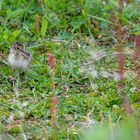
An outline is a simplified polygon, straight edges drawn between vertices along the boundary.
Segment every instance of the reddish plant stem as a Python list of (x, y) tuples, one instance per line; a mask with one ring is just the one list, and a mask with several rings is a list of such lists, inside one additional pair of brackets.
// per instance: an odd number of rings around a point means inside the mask
[(122, 31), (122, 14), (123, 6), (123, 2), (122, 0), (118, 0), (119, 10), (118, 27), (117, 25), (117, 28), (116, 37), (118, 41), (119, 45), (118, 43), (118, 47), (117, 49), (119, 53), (118, 54), (118, 69), (120, 76), (119, 90), (120, 89), (121, 89), (122, 94), (125, 86), (125, 85), (123, 81), (124, 79), (124, 69), (125, 61), (125, 57), (123, 53), (120, 53), (123, 51), (124, 47), (124, 45), (122, 41), (123, 32)]
[(52, 97), (52, 101), (51, 112), (51, 125), (53, 128), (57, 127), (57, 112), (58, 112), (57, 108), (58, 102), (58, 98), (56, 97)]
[(48, 57), (48, 61), (50, 68), (51, 76), (52, 82), (52, 86), (51, 86), (53, 94), (54, 97), (55, 91), (55, 87), (56, 89), (55, 84), (55, 79), (54, 81), (55, 75), (55, 71), (56, 63), (55, 56), (51, 53), (49, 53)]
[[(135, 38), (135, 52), (133, 60), (135, 65), (136, 72), (137, 76), (136, 75), (137, 87), (137, 92), (138, 96), (137, 103), (138, 104), (140, 105), (140, 66), (139, 62), (140, 56), (140, 35), (137, 35)], [(138, 109), (137, 122), (137, 140), (140, 140), (140, 113)]]
[(116, 36), (117, 39), (119, 44), (118, 43), (118, 48), (117, 48), (119, 52), (118, 55), (118, 69), (120, 76), (120, 81), (118, 85), (120, 90), (120, 94), (123, 102), (123, 106), (127, 114), (130, 115), (132, 112), (132, 108), (130, 104), (127, 96), (124, 92), (125, 84), (124, 80), (125, 76), (124, 78), (125, 70), (125, 56), (122, 52), (124, 49), (124, 43), (123, 39), (125, 34), (122, 29), (123, 29), (123, 24), (122, 20), (123, 14), (124, 1), (122, 0), (118, 0), (119, 10), (118, 8), (119, 12), (118, 23), (117, 29)]
[(55, 95), (55, 89), (56, 91), (55, 82), (55, 78), (54, 80), (55, 76), (56, 63), (55, 56), (51, 53), (49, 53), (48, 58), (48, 63), (50, 67), (51, 76), (52, 82), (52, 87), (51, 85), (52, 91), (52, 97), (51, 104), (52, 102), (51, 107), (51, 126), (54, 128), (58, 127), (57, 126), (57, 111), (58, 113), (57, 107), (58, 103), (58, 99)]
[(119, 53), (118, 56), (118, 67), (120, 76), (120, 80), (121, 82), (124, 78), (125, 68), (125, 55), (123, 53)]
[(38, 15), (36, 15), (36, 30), (37, 34), (40, 34), (40, 18), (42, 18)]

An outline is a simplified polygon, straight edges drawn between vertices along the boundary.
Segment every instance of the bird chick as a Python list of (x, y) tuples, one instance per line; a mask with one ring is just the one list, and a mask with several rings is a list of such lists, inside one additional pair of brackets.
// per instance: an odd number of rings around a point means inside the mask
[(8, 60), (11, 66), (15, 69), (20, 69), (24, 71), (27, 71), (28, 70), (32, 60), (32, 55), (26, 50), (24, 45), (22, 43), (18, 42), (14, 43), (10, 50), (10, 52), (8, 56)]

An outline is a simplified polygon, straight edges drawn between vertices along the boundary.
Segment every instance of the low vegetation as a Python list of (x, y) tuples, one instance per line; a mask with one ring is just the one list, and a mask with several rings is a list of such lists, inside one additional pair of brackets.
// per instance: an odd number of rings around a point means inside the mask
[[(45, 139), (60, 140), (64, 139), (73, 140), (77, 140), (81, 139), (86, 140), (98, 139), (102, 140), (126, 140), (134, 140), (139, 139), (140, 126), (139, 113), (139, 81), (137, 73), (138, 62), (134, 62), (133, 58), (139, 54), (139, 51), (135, 52), (134, 40), (140, 33), (140, 11), (139, 13), (140, 4), (139, 0), (120, 1), (114, 0), (78, 0), (74, 1), (60, 0), (30, 0), (32, 1), (24, 0), (14, 1), (6, 0), (0, 0), (0, 91), (0, 135), (1, 139)], [(24, 43), (27, 49), (33, 56), (33, 61), (31, 66), (26, 75), (28, 79), (24, 79), (24, 75), (20, 74), (19, 82), (17, 79), (17, 70), (13, 70), (6, 59), (12, 44), (17, 41)]]

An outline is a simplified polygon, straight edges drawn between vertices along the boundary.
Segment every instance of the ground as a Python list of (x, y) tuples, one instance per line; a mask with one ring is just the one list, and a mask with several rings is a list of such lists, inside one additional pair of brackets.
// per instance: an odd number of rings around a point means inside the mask
[[(109, 136), (108, 131), (97, 127), (104, 124), (108, 128), (113, 127), (117, 124), (124, 125), (126, 117), (128, 117), (127, 113), (123, 106), (123, 101), (120, 89), (118, 89), (119, 79), (118, 67), (117, 46), (120, 44), (116, 35), (117, 30), (115, 25), (119, 19), (118, 3), (116, 0), (104, 1), (101, 0), (97, 1), (92, 0), (62, 1), (49, 0), (39, 1), (16, 0), (10, 1), (8, 0), (4, 1), (0, 0), (0, 59), (0, 125), (1, 137), (4, 139), (48, 139), (81, 139), (85, 136), (87, 138), (86, 132), (85, 128), (93, 127), (98, 128), (100, 133)], [(124, 46), (123, 51), (126, 57), (125, 66), (125, 85), (124, 92), (133, 110), (133, 117), (137, 117), (139, 105), (138, 102), (139, 97), (137, 93), (137, 83), (135, 79), (136, 73), (132, 60), (135, 52), (134, 45), (134, 37), (140, 33), (139, 25), (140, 19), (140, 14), (139, 9), (140, 5), (139, 1), (132, 1), (124, 3), (122, 19), (123, 23), (121, 25), (125, 32), (123, 39)], [(12, 45), (16, 41), (24, 43), (27, 50), (33, 55), (33, 61), (29, 70), (26, 74), (27, 79), (25, 80), (23, 75), (20, 75), (20, 82), (15, 86), (17, 80), (16, 76), (19, 71), (12, 69), (7, 60), (7, 56)], [(123, 129), (114, 128), (119, 132), (126, 132), (130, 134), (129, 139), (136, 139), (135, 129), (137, 128), (130, 123)], [(52, 126), (52, 96), (58, 99), (56, 120), (56, 126)], [(56, 62), (54, 79), (52, 81), (52, 76), (51, 69), (48, 63), (48, 59), (49, 54), (54, 54)], [(98, 138), (98, 132), (91, 138)], [(52, 87), (52, 84), (55, 84), (55, 91)], [(117, 132), (113, 137), (117, 136)], [(103, 135), (100, 139), (104, 139)], [(134, 124), (131, 118), (132, 124)]]

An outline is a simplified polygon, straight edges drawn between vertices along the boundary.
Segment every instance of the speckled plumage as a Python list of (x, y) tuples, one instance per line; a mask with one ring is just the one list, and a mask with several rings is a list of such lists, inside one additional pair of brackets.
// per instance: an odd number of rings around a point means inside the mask
[(24, 70), (25, 71), (29, 69), (30, 64), (32, 60), (32, 57), (30, 53), (26, 50), (24, 45), (22, 43), (16, 42), (17, 43), (13, 43), (15, 44), (11, 47), (10, 52), (8, 56), (8, 60), (10, 64), (13, 68), (20, 69)]

